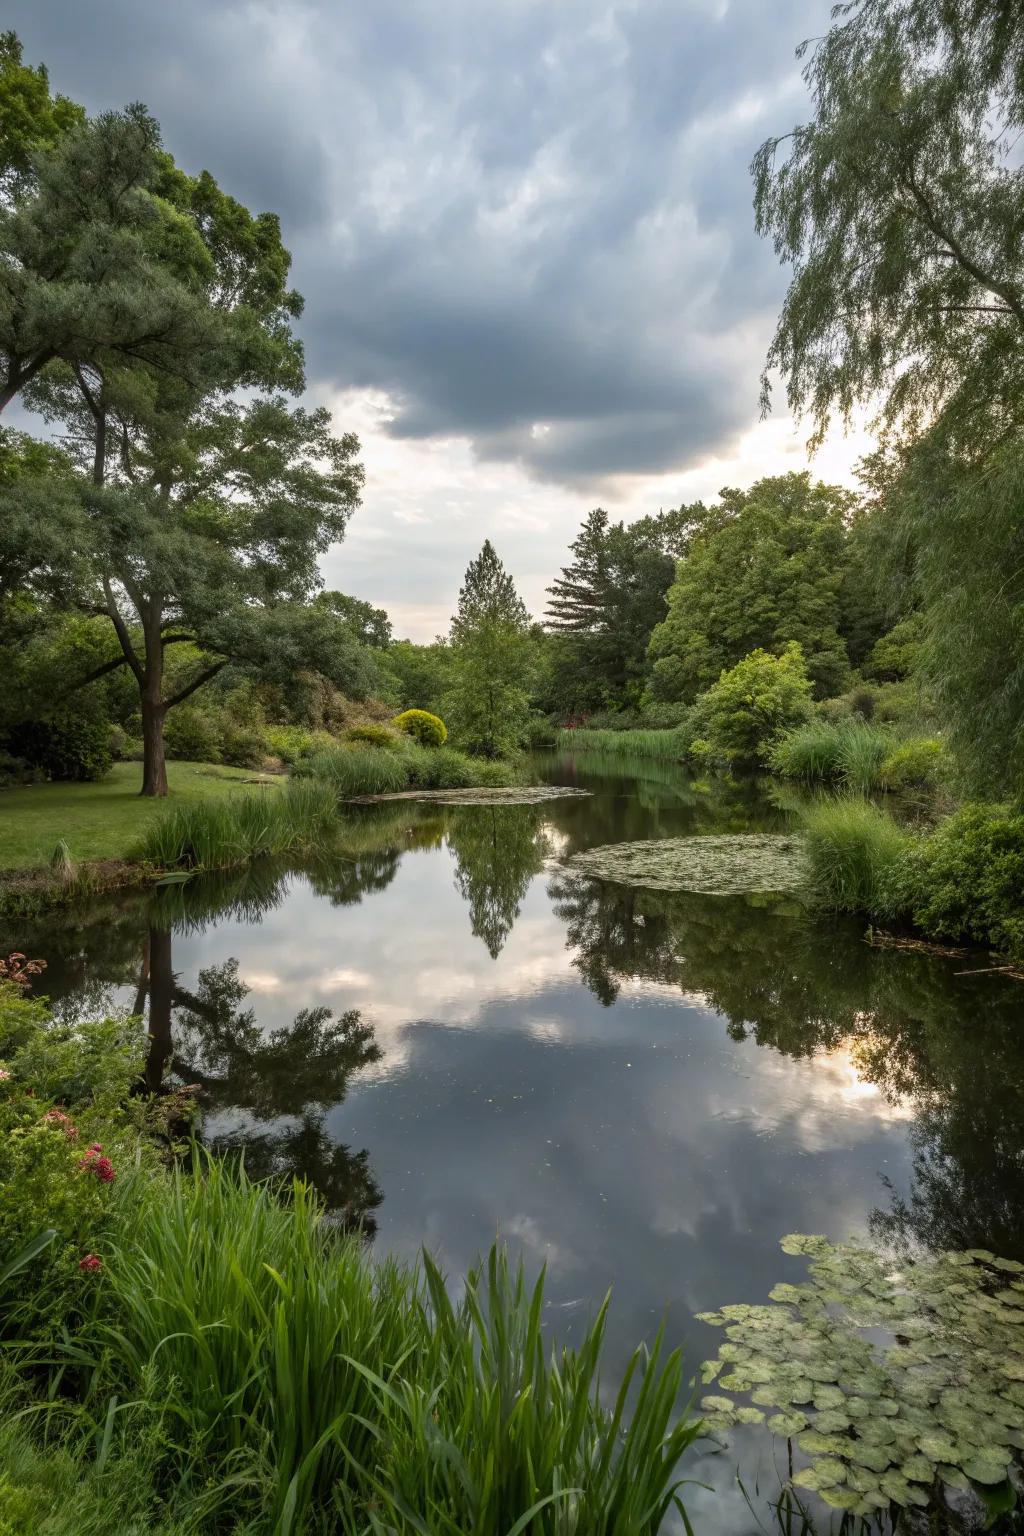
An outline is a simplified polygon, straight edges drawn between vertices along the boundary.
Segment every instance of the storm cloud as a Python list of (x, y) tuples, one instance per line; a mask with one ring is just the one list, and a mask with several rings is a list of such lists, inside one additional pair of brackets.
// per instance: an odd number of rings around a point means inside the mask
[(142, 98), (162, 123), (166, 144), (188, 170), (207, 167), (250, 207), (279, 211), (307, 309), (302, 324), (312, 392), (379, 391), (392, 402), (386, 430), (394, 439), (468, 438), (478, 460), (519, 464), (533, 479), (587, 492), (615, 476), (664, 475), (723, 452), (757, 419), (757, 377), (785, 282), (772, 251), (754, 235), (748, 163), (762, 137), (790, 127), (806, 110), (793, 47), (827, 23), (829, 0), (622, 0), (365, 0), (357, 4), (122, 0), (9, 0), (4, 13), (23, 39), (28, 60), (47, 62), (54, 86), (95, 110)]

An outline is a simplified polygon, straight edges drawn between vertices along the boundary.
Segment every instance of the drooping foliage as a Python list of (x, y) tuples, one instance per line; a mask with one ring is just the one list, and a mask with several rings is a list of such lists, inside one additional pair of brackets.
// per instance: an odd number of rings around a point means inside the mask
[(957, 424), (958, 435), (981, 439), (1020, 420), (1022, 333), (1024, 329), (1024, 171), (1012, 149), (1024, 121), (1024, 22), (1018, 9), (963, 0), (860, 0), (839, 9), (824, 36), (809, 45), (805, 76), (813, 101), (813, 119), (763, 143), (753, 163), (758, 227), (794, 272), (766, 366), (784, 373), (791, 409), (809, 412), (820, 433), (834, 412), (844, 414), (882, 394), (884, 421), (913, 432), (941, 409)]

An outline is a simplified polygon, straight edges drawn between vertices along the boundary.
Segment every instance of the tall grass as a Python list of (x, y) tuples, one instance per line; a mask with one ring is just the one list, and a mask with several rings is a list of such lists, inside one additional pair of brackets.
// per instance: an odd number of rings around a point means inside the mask
[(600, 751), (625, 756), (638, 756), (680, 761), (686, 757), (688, 734), (680, 729), (593, 730), (585, 728), (563, 729), (558, 733), (557, 744), (559, 748), (577, 751)]
[(180, 806), (152, 824), (135, 851), (136, 855), (162, 868), (228, 868), (262, 855), (298, 853), (314, 849), (330, 837), (336, 821), (336, 801), (328, 786), (314, 782), (290, 782), (279, 790), (229, 796), (223, 799)]
[(787, 735), (773, 748), (769, 761), (771, 771), (781, 776), (808, 781), (839, 781), (851, 788), (863, 792), (880, 786), (883, 764), (893, 748), (893, 740), (889, 733), (866, 722), (851, 719), (833, 723), (823, 720), (813, 720)]
[(543, 1279), (530, 1293), (499, 1250), (469, 1280), (457, 1306), (430, 1260), (422, 1271), (370, 1259), (363, 1245), (324, 1226), (310, 1191), (296, 1185), (290, 1202), (224, 1165), (204, 1160), (199, 1177), (179, 1172), (158, 1181), (105, 1265), (104, 1317), (87, 1330), (76, 1355), (121, 1402), (147, 1401), (162, 1416), (166, 1480), (203, 1489), (222, 1506), (216, 1527), (285, 1536), (308, 1530), (480, 1536), (654, 1535), (678, 1502), (677, 1463), (700, 1426), (679, 1413), (680, 1355), (636, 1352), (613, 1407), (603, 1406), (597, 1385), (605, 1322), (603, 1307), (579, 1349), (548, 1354), (542, 1337)]
[(835, 910), (884, 915), (892, 878), (908, 847), (910, 839), (887, 812), (864, 798), (836, 796), (817, 803), (803, 812), (803, 832), (813, 891), (824, 905)]
[(409, 786), (409, 770), (406, 755), (375, 747), (353, 747), (345, 750), (314, 754), (296, 764), (292, 771), (295, 778), (311, 779), (330, 787), (339, 798), (401, 791)]
[(314, 755), (297, 764), (293, 770), (295, 777), (314, 779), (331, 786), (340, 799), (398, 792), (409, 788), (448, 789), (484, 786), (504, 786), (516, 782), (517, 774), (512, 764), (472, 758), (448, 747), (430, 748), (411, 742), (400, 742), (395, 750), (378, 747), (355, 747), (342, 751)]

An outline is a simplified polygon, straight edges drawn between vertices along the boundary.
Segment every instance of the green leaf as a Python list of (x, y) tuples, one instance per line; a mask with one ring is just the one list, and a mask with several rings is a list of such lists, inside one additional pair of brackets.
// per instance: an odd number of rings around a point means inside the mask
[(803, 1414), (795, 1412), (773, 1414), (767, 1421), (767, 1427), (773, 1434), (789, 1438), (797, 1434), (806, 1427), (807, 1421)]

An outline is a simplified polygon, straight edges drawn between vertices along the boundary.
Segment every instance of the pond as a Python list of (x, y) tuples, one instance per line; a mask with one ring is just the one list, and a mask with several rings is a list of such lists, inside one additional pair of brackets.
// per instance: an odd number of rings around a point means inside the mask
[[(46, 987), (61, 1012), (81, 1014), (118, 1007), (147, 1012), (153, 1041), (149, 1080), (203, 1085), (205, 1139), (220, 1147), (244, 1144), (250, 1169), (304, 1172), (318, 1183), (338, 1221), (363, 1221), (377, 1248), (411, 1256), (426, 1243), (455, 1278), (499, 1235), (524, 1256), (531, 1275), (546, 1263), (551, 1331), (570, 1341), (610, 1287), (609, 1381), (639, 1338), (652, 1338), (662, 1318), (695, 1369), (719, 1341), (693, 1314), (732, 1301), (762, 1302), (777, 1279), (800, 1279), (800, 1262), (779, 1252), (779, 1238), (792, 1231), (939, 1247), (983, 1247), (1024, 1259), (1024, 988), (1000, 976), (956, 974), (987, 964), (870, 947), (859, 923), (813, 916), (795, 896), (687, 894), (595, 880), (564, 864), (569, 855), (609, 843), (699, 834), (789, 830), (791, 815), (756, 786), (693, 781), (672, 764), (552, 756), (537, 762), (538, 778), (591, 793), (522, 806), (392, 804), (353, 810), (344, 855), (300, 870), (260, 865), (227, 880), (199, 881), (111, 901), (0, 935), (0, 946), (47, 959)], [(734, 1483), (738, 1456), (748, 1485), (773, 1493), (770, 1441), (753, 1429), (691, 1470), (720, 1491), (690, 1490), (687, 1502), (703, 1530), (738, 1532), (756, 1528)]]

